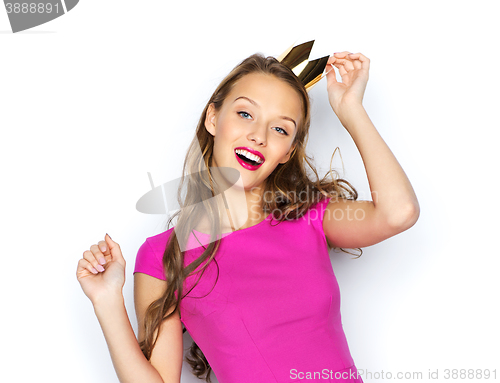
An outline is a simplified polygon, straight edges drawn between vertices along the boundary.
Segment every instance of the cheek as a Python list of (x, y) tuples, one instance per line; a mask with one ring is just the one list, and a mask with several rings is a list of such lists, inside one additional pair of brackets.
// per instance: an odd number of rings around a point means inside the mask
[(214, 137), (214, 147), (213, 149), (215, 158), (222, 158), (222, 156), (227, 156), (231, 155), (230, 150), (231, 146), (235, 139), (234, 129), (233, 129), (227, 124), (220, 124), (218, 128), (216, 135)]
[(229, 141), (233, 139), (237, 136), (240, 129), (238, 122), (230, 119), (226, 119), (225, 121), (220, 123), (218, 127), (217, 133), (218, 137), (219, 135), (220, 141)]
[(225, 146), (223, 141), (221, 141), (220, 137), (217, 135), (214, 139), (213, 156), (217, 159), (215, 160), (220, 160), (224, 154), (224, 149), (223, 151), (224, 146)]
[(272, 151), (273, 155), (273, 160), (277, 163), (283, 159), (288, 153), (291, 149), (292, 145), (292, 141), (286, 143), (282, 142), (281, 142), (277, 145), (276, 145)]

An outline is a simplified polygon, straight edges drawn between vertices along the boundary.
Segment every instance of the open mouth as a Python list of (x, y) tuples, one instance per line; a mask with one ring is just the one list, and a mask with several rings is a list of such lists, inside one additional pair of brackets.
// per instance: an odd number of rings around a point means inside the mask
[(247, 169), (254, 170), (261, 166), (265, 161), (262, 155), (258, 154), (255, 152), (251, 152), (245, 148), (235, 148), (235, 153), (239, 163)]

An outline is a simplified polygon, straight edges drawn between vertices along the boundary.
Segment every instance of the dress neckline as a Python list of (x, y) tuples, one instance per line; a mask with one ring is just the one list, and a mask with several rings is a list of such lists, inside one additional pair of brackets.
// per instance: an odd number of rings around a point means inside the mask
[[(228, 236), (230, 234), (234, 234), (236, 233), (245, 231), (259, 226), (263, 224), (264, 222), (269, 221), (270, 218), (271, 220), (271, 213), (269, 213), (263, 220), (256, 224), (245, 228), (229, 232), (223, 233), (222, 232), (222, 237)], [(192, 231), (197, 233), (198, 234), (206, 236), (208, 236), (211, 234), (200, 232), (194, 229), (192, 229)]]

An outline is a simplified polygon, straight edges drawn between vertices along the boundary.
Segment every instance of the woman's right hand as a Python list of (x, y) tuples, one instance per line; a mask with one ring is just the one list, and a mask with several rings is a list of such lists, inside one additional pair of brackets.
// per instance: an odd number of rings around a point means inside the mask
[(86, 296), (91, 300), (93, 304), (99, 300), (103, 300), (116, 297), (116, 294), (122, 294), (122, 290), (125, 282), (125, 271), (126, 263), (121, 251), (119, 244), (113, 241), (110, 236), (106, 233), (105, 240), (93, 245), (83, 253), (83, 258), (79, 260), (76, 274), (79, 282)]

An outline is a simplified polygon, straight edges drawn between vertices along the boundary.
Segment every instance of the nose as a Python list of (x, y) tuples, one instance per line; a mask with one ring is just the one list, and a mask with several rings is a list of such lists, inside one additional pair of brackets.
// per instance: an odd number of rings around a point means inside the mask
[(249, 140), (255, 142), (256, 145), (262, 146), (266, 146), (267, 142), (267, 138), (266, 136), (267, 130), (265, 125), (261, 124), (255, 124), (255, 127), (247, 136)]

